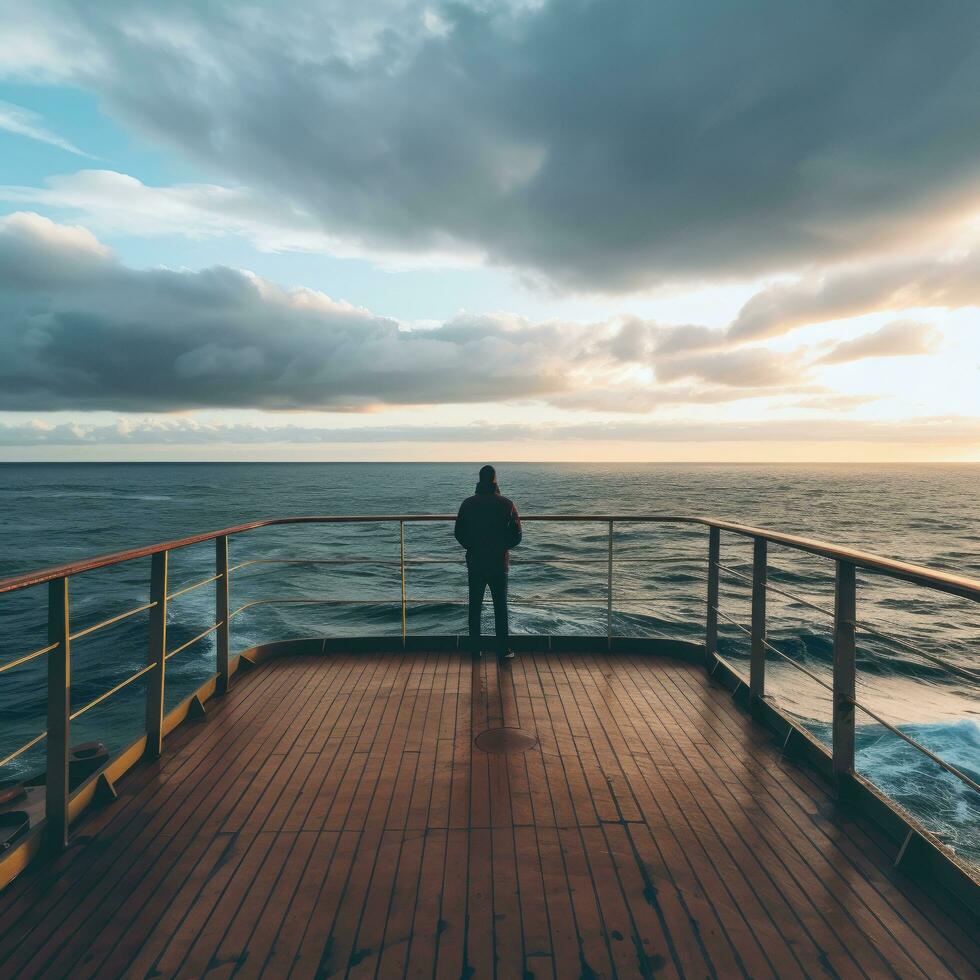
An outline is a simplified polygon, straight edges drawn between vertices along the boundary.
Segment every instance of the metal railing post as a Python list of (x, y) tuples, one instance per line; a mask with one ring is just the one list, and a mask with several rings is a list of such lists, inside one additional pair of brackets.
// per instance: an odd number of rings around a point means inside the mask
[(613, 589), (613, 529), (614, 523), (611, 519), (608, 523), (608, 548), (607, 571), (607, 647), (611, 650), (612, 634)]
[(146, 757), (153, 759), (158, 758), (162, 751), (166, 660), (168, 551), (153, 554), (151, 560), (150, 602), (154, 603), (150, 611), (148, 663), (156, 668), (148, 675), (146, 695)]
[(710, 527), (709, 533), (707, 592), (706, 631), (706, 660), (708, 667), (712, 666), (717, 650), (718, 628), (719, 576), (720, 548), (720, 530), (716, 527)]
[(405, 526), (404, 521), (399, 521), (400, 533), (400, 564), (401, 586), (401, 617), (402, 639), (404, 645), (407, 637), (407, 609), (406, 586), (405, 543)]
[(70, 628), (68, 578), (62, 577), (49, 582), (48, 627), (48, 643), (58, 645), (47, 654), (48, 689), (47, 694), (47, 719), (45, 829), (48, 847), (55, 851), (63, 850), (68, 842), (69, 765), (70, 739)]
[(751, 650), (750, 673), (750, 696), (753, 701), (764, 698), (765, 692), (766, 589), (767, 583), (767, 541), (763, 538), (754, 538), (751, 606)]
[(836, 564), (834, 618), (833, 667), (833, 730), (832, 745), (834, 774), (840, 790), (854, 773), (855, 743), (855, 715), (854, 700), (856, 691), (855, 666), (856, 585), (855, 565), (839, 559)]
[(217, 687), (218, 693), (224, 693), (228, 690), (230, 678), (229, 672), (230, 623), (228, 618), (229, 612), (229, 576), (228, 537), (224, 535), (215, 539), (215, 573), (217, 577), (215, 584), (215, 622), (219, 624), (216, 633)]

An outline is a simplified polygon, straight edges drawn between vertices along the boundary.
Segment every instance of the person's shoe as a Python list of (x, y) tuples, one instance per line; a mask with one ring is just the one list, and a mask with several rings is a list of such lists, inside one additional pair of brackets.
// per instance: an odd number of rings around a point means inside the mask
[(512, 650), (508, 650), (498, 655), (498, 661), (502, 664), (513, 661), (515, 659), (515, 655)]

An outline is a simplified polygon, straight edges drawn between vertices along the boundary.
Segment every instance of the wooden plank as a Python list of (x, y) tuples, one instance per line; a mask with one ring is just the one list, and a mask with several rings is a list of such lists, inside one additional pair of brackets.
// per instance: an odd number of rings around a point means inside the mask
[(409, 819), (409, 827), (445, 828), (449, 826), (454, 770), (454, 756), (457, 737), (457, 721), (460, 708), (460, 683), (462, 675), (462, 658), (454, 658), (449, 660), (449, 668), (445, 682), (442, 711), (438, 728), (432, 782), (427, 811), (424, 816), (414, 807)]
[[(325, 904), (332, 896), (323, 897), (323, 888), (330, 879), (328, 872), (334, 869), (333, 858), (339, 842), (345, 838), (353, 849), (357, 835), (332, 832), (301, 832), (301, 838), (312, 837), (314, 843), (309, 859), (302, 867), (297, 886), (278, 930), (266, 940), (263, 931), (263, 944), (268, 950), (263, 960), (258, 955), (250, 957), (239, 973), (242, 978), (252, 980), (266, 976), (285, 977), (296, 963), (300, 968), (300, 975), (314, 973), (316, 966), (308, 952), (305, 961), (301, 953), (301, 947), (315, 915), (326, 913)], [(338, 867), (343, 867), (351, 858), (342, 856)], [(314, 936), (318, 926), (313, 924)]]
[[(403, 832), (397, 870), (386, 914), (386, 921), (381, 923), (382, 931), (380, 948), (350, 971), (350, 976), (373, 976), (375, 967), (381, 977), (402, 977), (407, 967), (410, 945), (413, 939), (413, 925), (416, 921), (416, 907), (421, 899), (420, 888), (420, 877), (426, 834), (423, 829)], [(437, 925), (437, 921), (429, 923), (432, 940), (436, 935)], [(434, 960), (434, 955), (429, 962), (430, 975)]]
[[(212, 704), (208, 724), (174, 732), (162, 761), (138, 766), (123, 782), (118, 803), (82, 818), (73, 850), (29, 872), (0, 898), (11, 924), (0, 940), (4, 972), (48, 975), (367, 976), (627, 976), (969, 975), (975, 962), (963, 927), (890, 868), (888, 848), (874, 829), (835, 810), (825, 785), (780, 756), (767, 735), (695, 666), (651, 658), (604, 654), (527, 655), (506, 669), (442, 654), (271, 661)], [(497, 723), (535, 729), (542, 744), (529, 752), (489, 757), (471, 747), (474, 731)], [(473, 762), (483, 765), (483, 789), (472, 791)], [(320, 831), (327, 817), (346, 830)]]
[(596, 897), (602, 919), (603, 933), (617, 974), (623, 976), (636, 975), (641, 976), (678, 977), (675, 965), (669, 957), (665, 937), (658, 932), (651, 943), (650, 936), (641, 936), (636, 924), (633, 912), (626, 902), (615, 865), (611, 858), (603, 828), (582, 828), (581, 832), (584, 851), (589, 864)]
[[(277, 946), (267, 965), (268, 976), (276, 977), (294, 975), (298, 977), (316, 976), (332, 958), (334, 929), (342, 903), (358, 915), (363, 894), (356, 891), (361, 883), (366, 892), (367, 883), (361, 874), (354, 884), (354, 890), (348, 893), (347, 884), (364, 835), (346, 830), (338, 834), (338, 841), (330, 862), (328, 871), (320, 880), (320, 889), (300, 942), (295, 943), (295, 936), (290, 937), (288, 945)], [(364, 853), (371, 853), (380, 835), (375, 835), (364, 849)], [(341, 954), (339, 960), (346, 965), (350, 952), (350, 945), (346, 944), (346, 955)], [(355, 919), (348, 936), (352, 942)], [(341, 930), (340, 939), (345, 938)]]
[[(103, 932), (92, 946), (92, 957), (81, 976), (121, 976), (127, 972), (133, 976), (156, 975), (158, 960), (192, 904), (227, 852), (229, 841), (224, 835), (199, 839), (181, 857), (127, 930), (120, 935)], [(105, 959), (100, 959), (98, 954), (107, 946)]]
[[(416, 898), (413, 911), (414, 915), (409, 933), (408, 947), (405, 957), (404, 975), (409, 978), (432, 978), (436, 962), (439, 938), (443, 928), (443, 922), (440, 915), (448, 833), (445, 829), (430, 829), (420, 835), (423, 846), (423, 851)], [(382, 963), (383, 968), (387, 967), (387, 954)], [(388, 975), (386, 969), (378, 975)]]
[(487, 657), (472, 662), (470, 681), (470, 740), (464, 750), (469, 759), (469, 805), (467, 826), (486, 828), (491, 825), (490, 777), (490, 765), (487, 754), (475, 748), (472, 742), (478, 735), (489, 728), (487, 677)]
[(465, 964), (465, 975), (478, 980), (494, 977), (495, 952), (494, 946), (492, 859), (491, 855), (492, 837), (489, 828), (483, 826), (470, 830), (468, 841), (468, 877)]
[(496, 975), (503, 977), (518, 977), (524, 974), (524, 955), (522, 926), (523, 912), (518, 880), (514, 831), (511, 826), (493, 828), (491, 835), (491, 855), (493, 894), (494, 952)]
[[(801, 857), (798, 847), (805, 837), (799, 824), (782, 820), (755, 776), (747, 777), (738, 765), (730, 769), (732, 779), (720, 778), (727, 764), (728, 742), (734, 740), (728, 738), (721, 740), (707, 740), (701, 752), (717, 755), (717, 761), (700, 768), (708, 790), (720, 801), (732, 798), (737, 807), (750, 814), (751, 818), (743, 822), (742, 837), (748, 839), (750, 850), (765, 863), (765, 870), (781, 888), (783, 904), (794, 911), (809, 935), (800, 948), (809, 948), (808, 954), (823, 959), (841, 974), (860, 968), (861, 960), (873, 971), (885, 969), (886, 965), (863, 934), (854, 932), (849, 911), (818, 877), (814, 876), (810, 867)], [(750, 777), (752, 782), (741, 782)]]
[[(438, 940), (435, 973), (436, 980), (458, 980), (465, 975), (467, 948), (468, 888), (469, 866), (468, 862), (469, 844), (469, 831), (465, 829), (450, 829), (447, 834), (444, 871), (438, 927)], [(421, 963), (416, 959), (416, 975), (420, 975)], [(426, 975), (432, 976), (431, 968)]]
[(520, 922), (524, 952), (523, 972), (538, 977), (554, 974), (553, 953), (547, 905), (536, 831), (533, 826), (514, 828), (514, 842), (520, 904)]
[[(633, 751), (622, 759), (630, 778), (630, 785), (644, 818), (644, 823), (630, 825), (630, 834), (640, 862), (664, 898), (662, 905), (666, 919), (672, 923), (672, 934), (683, 935), (685, 920), (695, 940), (718, 976), (747, 975), (736, 942), (716, 908), (708, 898), (717, 877), (699, 846), (689, 846), (683, 832), (687, 822), (670, 795), (661, 774), (670, 769), (664, 761), (659, 764), (646, 750), (651, 747), (634, 723), (635, 708), (627, 698), (622, 702), (607, 671), (607, 683), (603, 688), (592, 687), (597, 703), (603, 704), (608, 724), (617, 728)], [(731, 909), (726, 921), (738, 913)], [(745, 928), (737, 917), (736, 928)]]
[[(345, 934), (347, 930), (340, 927), (335, 934), (330, 958), (322, 962), (322, 971), (326, 973), (343, 971), (344, 955), (349, 950), (347, 965), (347, 976), (354, 978), (374, 977), (383, 948), (389, 912), (396, 889), (396, 879), (402, 847), (403, 832), (399, 830), (384, 830), (373, 863), (369, 884), (357, 927), (351, 931), (351, 939), (349, 946)], [(404, 943), (408, 936), (396, 937)], [(373, 831), (368, 831), (367, 836), (373, 839)], [(414, 882), (417, 888), (417, 869)], [(358, 894), (355, 887), (351, 894)]]
[[(748, 768), (744, 761), (733, 755), (728, 745), (732, 731), (745, 724), (745, 718), (733, 713), (724, 728), (719, 752), (722, 760), (739, 778), (730, 784), (734, 793), (740, 786), (745, 793), (761, 783), (775, 805), (766, 811), (792, 844), (779, 850), (782, 856), (798, 854), (807, 863), (801, 872), (808, 878), (806, 894), (814, 901), (822, 898), (821, 905), (832, 916), (831, 931), (840, 935), (848, 952), (863, 948), (866, 960), (878, 965), (886, 954), (875, 940), (880, 924), (890, 930), (893, 938), (884, 941), (889, 948), (894, 947), (904, 969), (910, 961), (925, 965), (927, 972), (949, 970), (955, 974), (972, 960), (949, 948), (946, 939), (932, 930), (929, 923), (904, 896), (901, 888), (881, 890), (874, 882), (891, 873), (887, 852), (877, 866), (870, 861), (864, 848), (855, 846), (847, 834), (840, 834), (841, 817), (831, 823), (822, 815), (834, 805), (826, 787), (817, 788), (818, 800), (807, 793), (792, 793), (797, 767), (790, 763), (779, 764), (786, 772), (777, 780), (765, 769)], [(770, 756), (775, 756), (771, 743), (756, 750)], [(802, 833), (801, 826), (820, 828), (817, 835)], [(691, 692), (679, 679), (679, 691)], [(827, 873), (828, 859), (836, 872)], [(929, 941), (922, 940), (923, 931), (930, 935)], [(852, 891), (855, 901), (844, 899)], [(902, 905), (902, 912), (896, 912), (896, 905)], [(842, 888), (833, 887), (837, 879)], [(906, 947), (907, 957), (899, 951)]]
[[(141, 838), (157, 848), (186, 824), (196, 828), (214, 807), (226, 805), (231, 799), (221, 781), (235, 776), (234, 757), (225, 752), (217, 763), (218, 781), (214, 784), (215, 769), (206, 769), (200, 760), (188, 762), (197, 778), (174, 782), (173, 791), (168, 794), (152, 783), (149, 787), (157, 804), (136, 809), (131, 820), (121, 827), (110, 824), (103, 833), (104, 847), (73, 867), (72, 874), (59, 882), (60, 888), (46, 890), (28, 909), (28, 918), (41, 924), (41, 946), (50, 945), (50, 929), (43, 927), (50, 910), (49, 902), (61, 900), (63, 911), (55, 910), (59, 924), (59, 939), (53, 945), (62, 947), (62, 956), (66, 957), (79, 943), (84, 943), (86, 932), (80, 926), (93, 916), (99, 916), (99, 921), (106, 921), (127, 895), (127, 890), (118, 887), (118, 882), (125, 877), (131, 890), (153, 866), (157, 851), (140, 844)], [(262, 730), (266, 734), (274, 721), (268, 717)], [(71, 882), (83, 883), (81, 888), (68, 888)], [(260, 738), (254, 745), (256, 752), (263, 744)], [(17, 958), (8, 956), (8, 962), (14, 963)], [(288, 684), (288, 676), (281, 679)]]
[(206, 931), (191, 949), (182, 967), (183, 973), (193, 976), (217, 974), (223, 969), (228, 973), (244, 964), (250, 956), (249, 940), (265, 909), (266, 903), (297, 840), (296, 833), (259, 834), (252, 848), (260, 852), (262, 860), (258, 867), (252, 866), (245, 872), (245, 861), (239, 873), (230, 883), (223, 900), (209, 922)]
[(262, 976), (266, 962), (273, 949), (283, 945), (288, 928), (288, 922), (294, 917), (302, 917), (305, 909), (310, 908), (299, 894), (305, 873), (314, 859), (320, 835), (305, 831), (294, 832), (295, 843), (247, 942), (247, 955), (240, 964), (235, 975), (241, 978)]
[(613, 976), (613, 967), (604, 926), (588, 864), (580, 828), (559, 828), (558, 835), (565, 863), (565, 871), (574, 912), (578, 938), (579, 966), (581, 975)]
[(553, 827), (539, 827), (536, 832), (537, 843), (550, 931), (554, 973), (560, 978), (584, 975), (582, 948), (571, 897), (571, 892), (557, 829)]
[(174, 976), (184, 967), (186, 976), (201, 976), (208, 965), (211, 952), (220, 940), (228, 920), (239, 905), (230, 897), (225, 897), (231, 883), (237, 879), (236, 889), (247, 887), (268, 851), (272, 838), (262, 835), (236, 834), (228, 836), (228, 847), (217, 868), (190, 906), (186, 915), (157, 962), (157, 968), (164, 976)]

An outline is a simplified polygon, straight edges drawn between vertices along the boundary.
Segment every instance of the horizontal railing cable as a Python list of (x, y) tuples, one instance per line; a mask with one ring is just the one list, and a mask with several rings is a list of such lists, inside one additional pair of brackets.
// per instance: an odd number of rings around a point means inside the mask
[(47, 731), (44, 731), (9, 755), (0, 760), (0, 768), (14, 760), (44, 739), (47, 735)]
[(50, 644), (13, 660), (0, 666), (0, 674), (9, 670), (40, 657), (56, 649), (60, 645), (56, 643)]
[(973, 671), (969, 668), (956, 665), (928, 653), (908, 642), (881, 632), (859, 621), (854, 627), (858, 630), (871, 635), (884, 641), (895, 644), (932, 663), (968, 679), (976, 683), (980, 683), (980, 672)]
[(69, 720), (73, 721), (116, 693), (157, 668), (157, 664), (153, 663), (145, 667), (90, 702), (69, 715)]
[[(229, 620), (250, 608), (262, 605), (282, 604), (348, 606), (401, 606), (402, 600), (398, 598), (361, 598), (275, 597), (250, 600), (229, 613)], [(590, 604), (599, 605), (604, 604), (604, 597), (562, 597), (540, 596), (511, 596), (507, 598), (511, 604), (524, 605), (554, 603)], [(468, 605), (468, 599), (453, 597), (408, 597), (404, 600), (407, 605)], [(650, 602), (655, 601), (656, 596), (623, 596), (616, 594), (616, 602), (627, 603)]]
[(169, 601), (210, 583), (214, 582), (222, 578), (223, 574), (217, 574), (193, 583), (182, 588), (167, 595), (167, 600)]
[[(763, 646), (767, 649), (792, 665), (798, 670), (810, 677), (813, 681), (833, 694), (833, 686), (828, 684), (796, 660), (777, 648), (766, 639), (762, 639)], [(715, 612), (723, 619), (747, 635), (751, 637), (752, 632), (720, 609), (713, 606)]]
[(91, 634), (106, 627), (122, 621), (154, 607), (157, 603), (151, 602), (134, 608), (90, 626), (84, 628), (70, 634), (69, 640), (74, 641)]
[(851, 703), (891, 732), (896, 735), (928, 757), (943, 769), (956, 777), (976, 792), (980, 793), (980, 784), (968, 776), (959, 769), (944, 760), (915, 739), (903, 732), (894, 725), (882, 718), (873, 711), (855, 699), (850, 699)]
[(194, 637), (166, 654), (164, 659), (168, 660), (199, 641), (221, 627), (222, 621), (214, 624)]
[[(527, 523), (629, 524), (638, 525), (669, 524), (692, 524), (792, 548), (798, 551), (853, 564), (857, 568), (911, 582), (944, 592), (980, 601), (980, 581), (966, 576), (931, 569), (818, 540), (708, 517), (665, 514), (576, 514), (572, 515), (528, 515), (522, 519)], [(0, 593), (9, 592), (132, 560), (265, 528), (309, 524), (400, 524), (449, 523), (455, 520), (455, 515), (412, 514), (408, 515), (333, 515), (274, 518), (255, 521), (142, 547), (89, 558), (0, 580)]]
[[(465, 557), (460, 555), (446, 558), (430, 557), (406, 559), (403, 564), (400, 560), (359, 557), (334, 559), (316, 558), (274, 558), (248, 559), (229, 567), (229, 574), (252, 565), (263, 564), (269, 565), (280, 564), (323, 565), (331, 566), (362, 565), (389, 567), (436, 565), (465, 565)], [(598, 564), (607, 565), (608, 557), (583, 557), (579, 558), (559, 557), (527, 558), (511, 556), (511, 565)], [(660, 557), (652, 559), (640, 557), (614, 557), (613, 564), (666, 564), (670, 563), (701, 564), (708, 559), (693, 556), (689, 557)], [(220, 575), (196, 584), (206, 584)], [(175, 593), (167, 598), (172, 598), (180, 593)]]

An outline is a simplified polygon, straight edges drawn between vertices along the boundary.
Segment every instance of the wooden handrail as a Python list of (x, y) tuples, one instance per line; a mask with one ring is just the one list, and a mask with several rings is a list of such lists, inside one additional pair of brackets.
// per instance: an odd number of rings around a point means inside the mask
[[(849, 562), (858, 568), (890, 576), (969, 599), (980, 601), (980, 580), (896, 560), (819, 540), (708, 517), (681, 515), (594, 514), (590, 515), (532, 515), (521, 518), (526, 522), (587, 523), (679, 523), (700, 525), (774, 543), (830, 559)], [(266, 527), (300, 524), (449, 522), (455, 520), (455, 515), (412, 514), (406, 515), (297, 516), (259, 520), (134, 549), (126, 550), (26, 573), (0, 580), (0, 594), (140, 558)]]

